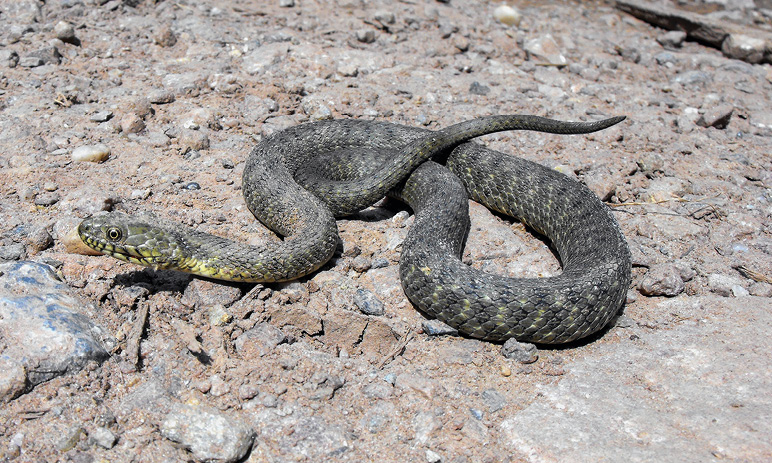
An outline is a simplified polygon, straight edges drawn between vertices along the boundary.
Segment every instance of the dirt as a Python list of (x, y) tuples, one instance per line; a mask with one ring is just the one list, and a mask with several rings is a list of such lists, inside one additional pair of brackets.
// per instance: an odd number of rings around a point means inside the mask
[[(645, 424), (634, 440), (662, 461), (763, 460), (772, 457), (763, 422), (771, 414), (769, 364), (747, 363), (759, 377), (695, 373), (697, 366), (722, 373), (726, 362), (750, 362), (760, 326), (768, 326), (772, 291), (772, 156), (772, 66), (727, 59), (720, 51), (687, 40), (665, 48), (656, 40), (666, 33), (600, 2), (513, 3), (524, 16), (518, 27), (497, 23), (492, 13), (499, 3), (471, 1), (277, 1), (185, 2), (63, 0), (56, 2), (6, 2), (0, 9), (0, 179), (0, 249), (5, 260), (29, 259), (50, 264), (116, 340), (110, 359), (32, 387), (3, 404), (0, 413), (0, 459), (7, 461), (448, 461), (591, 461), (616, 455), (613, 440), (590, 445), (593, 436), (532, 435), (519, 428), (518, 416), (549, 422), (536, 412), (558, 394), (611, 387), (603, 375), (632, 379), (618, 387), (649, 391), (639, 403), (651, 412), (642, 423), (685, 418), (683, 434), (666, 438), (694, 446), (645, 444)], [(103, 210), (149, 211), (218, 235), (253, 243), (278, 239), (251, 216), (241, 197), (241, 175), (247, 153), (261, 138), (289, 126), (325, 118), (376, 119), (435, 129), (478, 116), (507, 113), (534, 114), (567, 120), (594, 120), (604, 116), (627, 115), (625, 123), (600, 133), (574, 137), (519, 132), (491, 135), (480, 140), (491, 148), (540, 162), (583, 181), (611, 207), (631, 246), (634, 278), (622, 316), (599, 335), (565, 347), (539, 347), (537, 362), (525, 365), (502, 356), (500, 345), (454, 336), (429, 336), (418, 313), (402, 293), (397, 270), (401, 244), (413, 219), (405, 205), (385, 200), (339, 224), (343, 245), (332, 261), (316, 273), (293, 283), (256, 286), (207, 281), (175, 272), (155, 271), (77, 250), (70, 234), (81, 219)], [(640, 348), (643, 358), (664, 359), (685, 347), (682, 335), (707, 349), (711, 336), (748, 355), (722, 359), (695, 356), (685, 378), (723, 377), (714, 386), (754, 384), (759, 395), (715, 413), (749, 412), (722, 430), (689, 427), (707, 405), (695, 399), (685, 410), (667, 407), (675, 383), (665, 360), (652, 366), (660, 379), (637, 377), (636, 365), (619, 353)], [(463, 259), (475, 267), (512, 276), (540, 277), (559, 273), (559, 263), (546, 242), (519, 223), (471, 203), (472, 231)], [(248, 447), (245, 456), (201, 451), (169, 429), (168, 419), (180, 405), (205, 408), (233, 420), (233, 438)], [(752, 6), (734, 10), (700, 2), (679, 2), (724, 20), (768, 30), (770, 11)], [(525, 51), (530, 41), (550, 35), (569, 64), (560, 67)], [(103, 162), (78, 162), (71, 157), (76, 147), (105, 144), (110, 153)], [(355, 302), (358, 290), (368, 292), (384, 305), (384, 315), (364, 315)], [(617, 436), (624, 447), (632, 431), (619, 422), (594, 431)], [(556, 443), (571, 446), (596, 451), (562, 460)], [(575, 416), (602, 415), (604, 407), (596, 402)], [(739, 444), (715, 444), (730, 433)], [(59, 22), (73, 25), (73, 38)]]

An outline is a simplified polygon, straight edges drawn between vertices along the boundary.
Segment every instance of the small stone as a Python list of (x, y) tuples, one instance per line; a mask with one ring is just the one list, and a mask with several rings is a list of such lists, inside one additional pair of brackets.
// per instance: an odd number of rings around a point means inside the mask
[(98, 111), (91, 116), (90, 119), (93, 122), (105, 122), (111, 119), (114, 115), (112, 111)]
[(454, 336), (458, 334), (458, 330), (443, 322), (439, 320), (435, 319), (428, 319), (422, 321), (422, 328), (425, 334), (432, 336)]
[(109, 158), (110, 150), (105, 144), (97, 144), (95, 145), (86, 145), (80, 146), (74, 149), (71, 155), (72, 160), (78, 162), (102, 162)]
[(24, 56), (18, 60), (18, 65), (22, 67), (28, 67), (30, 68), (42, 66), (44, 62), (41, 58), (33, 56)]
[(76, 426), (65, 431), (63, 435), (59, 436), (59, 438), (55, 445), (56, 449), (61, 452), (67, 452), (72, 449), (77, 445), (80, 440), (81, 436), (85, 434), (85, 430), (81, 426)]
[(145, 129), (146, 126), (144, 122), (141, 117), (134, 113), (129, 113), (122, 118), (120, 122), (120, 126), (123, 133), (129, 134), (138, 133)]
[(658, 264), (651, 268), (640, 282), (639, 287), (641, 294), (648, 296), (662, 296), (673, 297), (683, 292), (685, 287), (680, 270), (671, 264)]
[(738, 287), (742, 288), (742, 280), (736, 277), (715, 273), (713, 273), (708, 276), (708, 285), (711, 291), (721, 296), (727, 297), (734, 296), (740, 292), (735, 288)]
[(723, 129), (727, 127), (729, 123), (734, 110), (733, 105), (721, 105), (708, 109), (697, 121), (697, 125), (704, 127), (714, 127), (718, 129)]
[(53, 238), (46, 227), (33, 227), (25, 237), (25, 243), (28, 249), (34, 254), (49, 248), (54, 244)]
[(523, 343), (519, 342), (513, 338), (511, 338), (504, 343), (501, 350), (503, 356), (521, 363), (526, 364), (534, 363), (538, 358), (538, 351), (535, 345), (528, 343)]
[(117, 441), (117, 437), (112, 431), (105, 427), (98, 427), (90, 434), (90, 438), (92, 439), (95, 444), (105, 449), (112, 449)]
[(731, 58), (734, 58), (754, 64), (760, 63), (764, 58), (768, 47), (766, 41), (761, 38), (753, 37), (742, 34), (733, 34), (728, 35), (722, 44), (721, 48), (724, 54)]
[(374, 15), (374, 19), (382, 24), (395, 24), (396, 20), (396, 16), (393, 12), (384, 10), (377, 10)]
[(219, 375), (216, 374), (210, 377), (210, 385), (209, 394), (215, 397), (220, 397), (230, 392), (230, 386), (228, 382), (222, 379), (223, 378)]
[(61, 200), (61, 196), (55, 192), (46, 192), (37, 195), (34, 200), (34, 204), (38, 206), (42, 206), (46, 207), (55, 204)]
[(54, 28), (54, 32), (57, 38), (63, 42), (68, 43), (79, 45), (79, 41), (75, 35), (75, 31), (72, 25), (64, 21), (59, 21)]
[(55, 46), (50, 46), (31, 52), (29, 56), (38, 58), (42, 60), (44, 64), (49, 64), (56, 65), (60, 64), (62, 57), (58, 50)]
[(371, 266), (372, 269), (376, 269), (388, 267), (389, 263), (388, 259), (381, 257), (380, 257), (373, 260)]
[(175, 45), (177, 41), (177, 36), (171, 29), (168, 25), (164, 25), (158, 32), (154, 38), (155, 43), (163, 47), (171, 47)]
[(522, 15), (516, 10), (508, 5), (502, 4), (495, 9), (493, 13), (494, 18), (498, 21), (507, 25), (516, 27), (520, 24), (522, 19)]
[(295, 6), (295, 0), (279, 0), (279, 6), (282, 7), (286, 8), (290, 8)]
[(210, 146), (210, 142), (206, 133), (196, 130), (183, 130), (178, 139), (185, 152), (192, 150), (199, 151), (208, 149)]
[(374, 30), (370, 29), (364, 29), (356, 31), (356, 37), (359, 42), (366, 43), (373, 43), (376, 39), (376, 35)]
[(168, 90), (164, 89), (156, 89), (151, 91), (148, 95), (148, 102), (155, 104), (166, 104), (171, 103), (175, 101), (175, 97), (174, 93)]
[(372, 265), (371, 260), (363, 256), (356, 256), (352, 261), (352, 267), (355, 271), (359, 273), (363, 273), (370, 269)]
[(427, 463), (439, 463), (442, 461), (442, 457), (438, 454), (430, 449), (427, 449), (425, 454)]
[(254, 430), (240, 420), (228, 416), (213, 408), (202, 406), (176, 404), (171, 412), (166, 416), (161, 425), (161, 434), (168, 439), (179, 443), (189, 450), (195, 459), (201, 461), (215, 461), (227, 463), (232, 463), (238, 461), (244, 457), (252, 445), (255, 435)]
[(363, 314), (379, 316), (385, 313), (385, 307), (382, 301), (379, 300), (371, 291), (364, 289), (357, 289), (353, 299), (355, 304)]
[(352, 63), (343, 63), (338, 66), (338, 72), (342, 75), (348, 77), (356, 77), (358, 74), (358, 69), (356, 65)]
[(0, 51), (0, 65), (4, 65), (10, 68), (16, 67), (19, 63), (19, 58), (18, 53), (12, 50), (4, 49)]
[(561, 53), (558, 45), (550, 34), (543, 35), (544, 36), (527, 41), (523, 47), (528, 54), (554, 65), (564, 65), (568, 64), (567, 59)]
[(670, 31), (657, 37), (657, 41), (665, 48), (671, 50), (680, 48), (687, 37), (687, 33), (683, 31), (677, 30), (673, 30), (675, 31)]
[(0, 357), (0, 403), (6, 403), (17, 397), (23, 393), (26, 386), (26, 371), (24, 366), (8, 358)]
[(470, 86), (469, 92), (473, 94), (480, 95), (486, 95), (490, 93), (490, 88), (476, 81), (474, 81)]

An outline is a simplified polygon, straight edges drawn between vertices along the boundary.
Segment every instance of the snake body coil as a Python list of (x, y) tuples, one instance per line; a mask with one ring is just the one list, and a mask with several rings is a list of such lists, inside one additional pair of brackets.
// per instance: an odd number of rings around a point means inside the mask
[[(388, 193), (406, 200), (416, 213), (415, 222), (404, 243), (399, 273), (407, 296), (419, 308), (471, 336), (489, 340), (516, 339), (544, 343), (567, 342), (587, 335), (603, 327), (620, 307), (630, 282), (630, 254), (622, 234), (610, 211), (586, 187), (549, 168), (465, 142), (476, 136), (506, 130), (530, 130), (568, 134), (594, 132), (618, 123), (623, 117), (588, 123), (561, 122), (529, 115), (481, 117), (434, 132), (382, 122), (342, 120), (305, 124), (279, 132), (258, 144), (249, 156), (242, 176), (245, 201), (255, 216), (268, 227), (286, 237), (282, 242), (252, 247), (147, 216), (129, 216), (116, 212), (87, 219), (78, 227), (82, 240), (92, 248), (123, 260), (163, 269), (174, 269), (227, 280), (265, 282), (290, 280), (311, 273), (330, 259), (339, 239), (334, 218), (365, 208)], [(490, 208), (520, 219), (549, 237), (562, 260), (563, 272), (557, 277), (537, 279), (515, 279), (482, 273), (462, 264), (460, 257), (469, 227), (467, 195)], [(434, 158), (446, 164), (452, 174), (443, 166), (426, 160)]]

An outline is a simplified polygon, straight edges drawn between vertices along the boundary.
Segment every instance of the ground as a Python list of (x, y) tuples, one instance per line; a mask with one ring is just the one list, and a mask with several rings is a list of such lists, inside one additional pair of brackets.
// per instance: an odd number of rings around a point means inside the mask
[[(602, 2), (517, 2), (520, 24), (504, 24), (493, 16), (500, 3), (484, 1), (183, 1), (25, 0), (0, 6), (0, 259), (11, 262), (29, 260), (52, 265), (78, 310), (100, 330), (105, 355), (79, 363), (62, 375), (36, 381), (29, 364), (0, 378), (0, 458), (4, 461), (426, 461), (431, 462), (772, 461), (772, 368), (769, 364), (772, 284), (772, 110), (772, 66), (733, 59), (704, 43), (673, 35)], [(522, 132), (482, 137), (488, 147), (551, 166), (589, 186), (612, 210), (628, 240), (633, 258), (633, 281), (622, 314), (599, 335), (565, 347), (539, 346), (537, 361), (525, 364), (501, 355), (501, 345), (455, 336), (434, 336), (402, 292), (397, 270), (402, 241), (413, 220), (411, 210), (390, 199), (339, 223), (343, 244), (329, 265), (298, 282), (255, 286), (214, 282), (84, 254), (71, 232), (83, 218), (103, 210), (153, 213), (216, 234), (251, 243), (278, 239), (251, 217), (241, 198), (241, 175), (248, 152), (264, 136), (307, 121), (331, 118), (376, 119), (435, 129), (478, 116), (510, 113), (534, 114), (566, 120), (592, 120), (626, 114), (623, 124), (596, 134), (572, 137)], [(472, 229), (463, 260), (480, 269), (515, 276), (539, 277), (558, 273), (561, 266), (545, 241), (520, 224), (471, 202)], [(771, 12), (749, 2), (676, 2), (718, 22), (767, 33)], [(16, 367), (16, 340), (0, 330), (0, 363)], [(383, 315), (369, 314), (361, 307), (381, 304)]]

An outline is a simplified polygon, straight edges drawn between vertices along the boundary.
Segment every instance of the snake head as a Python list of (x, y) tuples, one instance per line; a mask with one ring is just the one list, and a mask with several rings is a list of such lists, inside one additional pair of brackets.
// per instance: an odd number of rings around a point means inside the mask
[(171, 257), (175, 255), (175, 247), (169, 239), (169, 233), (160, 225), (160, 220), (148, 214), (136, 216), (129, 215), (119, 212), (113, 212), (105, 214), (98, 215), (85, 219), (78, 227), (78, 232), (81, 239), (87, 246), (103, 254), (109, 255), (124, 261), (155, 268), (169, 268)]

